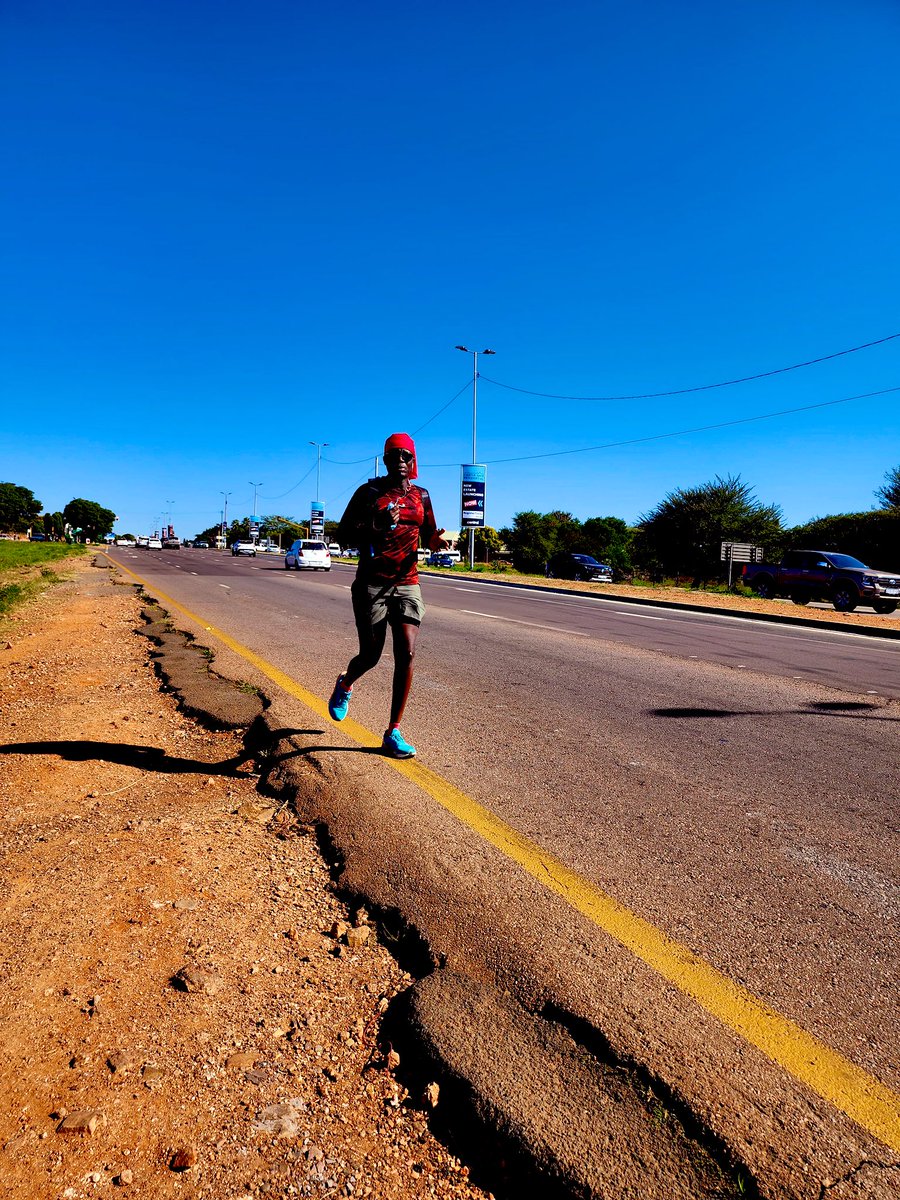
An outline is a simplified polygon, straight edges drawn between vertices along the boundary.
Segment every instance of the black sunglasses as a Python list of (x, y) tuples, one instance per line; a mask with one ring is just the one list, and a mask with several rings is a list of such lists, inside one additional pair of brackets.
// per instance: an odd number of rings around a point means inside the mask
[(410, 451), (396, 448), (393, 448), (386, 452), (383, 457), (386, 460), (390, 458), (398, 458), (407, 463), (412, 463), (414, 456)]

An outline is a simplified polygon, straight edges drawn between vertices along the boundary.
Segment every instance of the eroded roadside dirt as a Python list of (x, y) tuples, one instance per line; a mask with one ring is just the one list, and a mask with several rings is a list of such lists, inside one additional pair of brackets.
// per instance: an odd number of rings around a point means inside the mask
[(313, 836), (261, 797), (238, 734), (207, 732), (178, 713), (176, 699), (159, 691), (140, 626), (138, 597), (88, 560), (65, 563), (70, 581), (57, 584), (0, 626), (0, 980), (0, 1194), (31, 1200), (67, 1200), (123, 1192), (148, 1197), (360, 1196), (485, 1198), (462, 1164), (429, 1131), (429, 1107), (440, 1095), (407, 1096), (380, 1034), (380, 1019), (391, 998), (412, 982), (371, 931), (335, 938), (336, 921), (368, 929), (366, 914), (347, 913), (330, 889), (330, 874)]

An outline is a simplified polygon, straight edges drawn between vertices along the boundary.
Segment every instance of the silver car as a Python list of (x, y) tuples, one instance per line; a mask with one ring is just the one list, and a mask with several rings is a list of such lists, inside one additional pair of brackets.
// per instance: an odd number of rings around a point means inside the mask
[(294, 569), (331, 570), (331, 554), (325, 541), (302, 539), (295, 540), (286, 553), (284, 563), (285, 569)]

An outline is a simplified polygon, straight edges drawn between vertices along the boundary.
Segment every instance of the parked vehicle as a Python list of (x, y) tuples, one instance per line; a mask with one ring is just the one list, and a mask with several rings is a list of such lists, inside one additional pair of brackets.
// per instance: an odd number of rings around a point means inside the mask
[(299, 539), (292, 543), (285, 556), (285, 569), (294, 569), (331, 570), (331, 555), (327, 545), (324, 541), (305, 539)]
[(454, 559), (449, 551), (435, 551), (430, 554), (425, 561), (425, 565), (433, 567), (446, 568), (452, 568), (458, 560)]
[(545, 573), (548, 578), (613, 583), (613, 572), (611, 567), (598, 561), (590, 555), (564, 551), (553, 555), (545, 566)]
[(332, 557), (338, 556), (342, 556), (342, 550), (339, 544), (335, 543), (328, 543), (328, 549)]
[(248, 541), (237, 541), (231, 545), (231, 552), (232, 556), (256, 556), (257, 552), (256, 542)]
[(359, 550), (355, 547), (350, 548), (346, 548), (344, 551), (343, 557), (354, 559), (359, 559)]
[(786, 596), (799, 605), (806, 605), (812, 600), (828, 600), (839, 612), (851, 612), (860, 604), (872, 607), (876, 613), (889, 614), (896, 610), (900, 601), (900, 573), (883, 572), (869, 567), (850, 555), (829, 551), (807, 550), (793, 550), (786, 552), (780, 564), (744, 564), (741, 580), (763, 599)]

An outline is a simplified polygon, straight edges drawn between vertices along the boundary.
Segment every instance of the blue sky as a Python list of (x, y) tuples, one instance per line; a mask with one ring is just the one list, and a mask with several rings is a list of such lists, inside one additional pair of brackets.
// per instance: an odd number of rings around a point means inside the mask
[(323, 442), (320, 497), (335, 518), (393, 430), (417, 431), (421, 475), (443, 526), (459, 527), (459, 465), (472, 457), (471, 359), (453, 346), (497, 351), (479, 363), (478, 460), (489, 463), (487, 521), (499, 528), (524, 508), (637, 518), (674, 489), (738, 473), (793, 524), (821, 514), (870, 508), (886, 471), (900, 463), (900, 392), (657, 441), (636, 440), (900, 387), (900, 338), (817, 365), (734, 387), (645, 400), (567, 400), (528, 395), (615, 396), (672, 391), (772, 370), (900, 333), (898, 6), (893, 0), (664, 3), (660, 0), (418, 3), (132, 0), (128, 2), (5, 0), (0, 11), (0, 96), (6, 116), (3, 143), (0, 477), (30, 487), (50, 511), (81, 495), (117, 511), (120, 531), (149, 532), (169, 510), (182, 537), (219, 520), (225, 490), (231, 516), (250, 514), (256, 482), (259, 512), (306, 518), (316, 482), (314, 441)]

